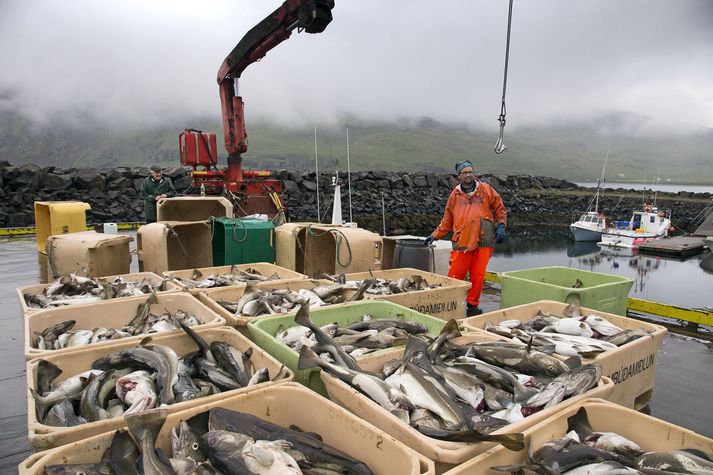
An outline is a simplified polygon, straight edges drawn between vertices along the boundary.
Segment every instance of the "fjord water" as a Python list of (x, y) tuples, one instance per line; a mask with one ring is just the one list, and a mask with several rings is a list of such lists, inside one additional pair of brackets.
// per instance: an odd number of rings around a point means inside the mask
[[(523, 232), (512, 235), (509, 241), (497, 247), (489, 266), (491, 271), (500, 271), (557, 265), (629, 276), (637, 281), (631, 296), (694, 307), (713, 304), (713, 274), (703, 270), (704, 259), (694, 258), (684, 262), (666, 259), (635, 256), (610, 256), (590, 246), (574, 246), (563, 232), (550, 234)], [(18, 463), (32, 453), (27, 442), (26, 399), (27, 395), (21, 314), (15, 288), (46, 281), (46, 259), (37, 253), (34, 237), (0, 240), (0, 365), (0, 423), (3, 427), (0, 437), (0, 473), (14, 472)], [(696, 339), (668, 334), (657, 356), (656, 384), (650, 408), (651, 414), (713, 438), (713, 412), (707, 407), (713, 398), (713, 346)], [(130, 271), (137, 272), (138, 268), (135, 256)]]

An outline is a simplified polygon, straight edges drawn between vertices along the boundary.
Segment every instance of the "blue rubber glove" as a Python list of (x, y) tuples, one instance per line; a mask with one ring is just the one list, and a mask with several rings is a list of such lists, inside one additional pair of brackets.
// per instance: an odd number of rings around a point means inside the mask
[(499, 223), (496, 227), (495, 232), (495, 242), (497, 243), (501, 243), (506, 241), (508, 237), (506, 232), (505, 230), (505, 226), (503, 223)]
[(435, 241), (435, 237), (431, 236), (428, 236), (424, 241), (424, 245), (429, 246)]

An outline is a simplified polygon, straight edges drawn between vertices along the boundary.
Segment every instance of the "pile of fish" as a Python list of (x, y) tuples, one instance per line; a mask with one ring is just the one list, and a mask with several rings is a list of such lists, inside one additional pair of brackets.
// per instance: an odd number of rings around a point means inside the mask
[(220, 408), (216, 408), (192, 417), (171, 429), (171, 458), (155, 445), (166, 418), (166, 411), (162, 409), (126, 416), (128, 430), (118, 430), (114, 433), (110, 447), (105, 452), (101, 462), (92, 464), (67, 464), (46, 466), (45, 474), (76, 474), (81, 473), (120, 474), (217, 474), (334, 474), (368, 475), (372, 473), (366, 464), (324, 443), (320, 435), (302, 431), (295, 427), (285, 428), (252, 415)]
[[(317, 353), (321, 358), (329, 362), (335, 362), (339, 356), (330, 351), (332, 345), (338, 346), (344, 352), (354, 358), (362, 356), (380, 349), (384, 349), (406, 344), (409, 335), (425, 334), (428, 330), (424, 324), (412, 321), (387, 318), (376, 318), (366, 313), (359, 321), (340, 328), (336, 322), (320, 327), (314, 324), (306, 311), (306, 304), (304, 310), (298, 311), (294, 321), (300, 325), (288, 328), (278, 327), (275, 337), (285, 345), (298, 352), (305, 345)], [(323, 334), (327, 336), (328, 340), (323, 338)]]
[(211, 274), (204, 276), (198, 269), (194, 269), (191, 279), (174, 276), (168, 276), (168, 278), (180, 282), (189, 289), (198, 288), (208, 288), (228, 286), (247, 283), (255, 283), (276, 280), (280, 279), (279, 275), (275, 273), (268, 277), (263, 276), (260, 272), (252, 268), (243, 269), (239, 269), (235, 266), (232, 266), (230, 272), (226, 274)]
[(148, 336), (139, 346), (112, 353), (93, 362), (91, 370), (72, 376), (56, 384), (51, 383), (63, 372), (57, 366), (45, 360), (39, 360), (36, 379), (36, 390), (30, 390), (35, 400), (37, 420), (45, 425), (68, 427), (143, 411), (158, 406), (185, 401), (261, 383), (270, 380), (267, 368), (255, 369), (250, 360), (252, 350), (242, 353), (227, 343), (220, 341), (215, 341), (209, 344), (198, 334), (185, 325), (180, 325), (194, 340), (198, 350), (179, 358), (169, 346), (153, 344)]
[[(600, 366), (583, 365), (577, 356), (564, 362), (551, 355), (517, 344), (499, 341), (458, 345), (450, 340), (460, 335), (456, 321), (448, 322), (439, 336), (431, 340), (410, 336), (402, 359), (386, 363), (381, 374), (365, 371), (318, 327), (311, 327), (321, 345), (333, 355), (335, 363), (328, 362), (321, 358), (308, 346), (301, 347), (298, 370), (319, 367), (366, 395), (385, 409), (426, 436), (444, 440), (464, 442), (481, 441), (496, 441), (514, 450), (522, 450), (522, 434), (490, 434), (494, 431), (563, 400), (583, 393), (597, 386), (602, 374)], [(304, 306), (299, 312), (307, 312)]]
[(150, 313), (150, 305), (158, 303), (156, 295), (152, 294), (144, 303), (140, 304), (136, 315), (128, 324), (118, 328), (99, 327), (92, 330), (82, 329), (73, 330), (76, 320), (68, 320), (49, 327), (40, 332), (35, 332), (32, 342), (32, 347), (42, 350), (56, 350), (105, 341), (119, 339), (146, 333), (164, 332), (181, 328), (181, 324), (188, 326), (195, 326), (201, 324), (200, 320), (194, 315), (186, 313), (180, 309), (173, 313), (166, 310), (166, 313), (160, 314)]
[(527, 463), (507, 466), (495, 466), (490, 468), (499, 472), (522, 474), (565, 474), (574, 475), (597, 474), (713, 474), (713, 464), (707, 454), (695, 449), (668, 451), (645, 452), (637, 443), (613, 432), (594, 432), (591, 427), (586, 410), (583, 406), (575, 415), (568, 418), (568, 432), (564, 437), (548, 441), (535, 451), (528, 454)]
[(562, 315), (547, 314), (541, 311), (532, 319), (527, 321), (513, 320), (507, 320), (494, 325), (490, 322), (486, 322), (485, 329), (496, 334), (512, 338), (523, 345), (531, 345), (535, 348), (543, 350), (551, 348), (554, 353), (564, 356), (580, 356), (586, 358), (592, 358), (604, 352), (612, 350), (644, 336), (650, 336), (650, 333), (643, 329), (630, 330), (620, 328), (602, 317), (593, 314), (589, 315), (582, 315), (580, 307), (570, 304), (564, 310)]
[[(355, 288), (349, 287), (344, 284), (337, 283), (333, 284), (316, 286), (310, 290), (305, 288), (294, 291), (287, 289), (279, 289), (257, 288), (248, 284), (242, 297), (237, 301), (220, 300), (216, 302), (235, 316), (253, 317), (284, 314), (295, 311), (297, 306), (308, 300), (310, 308), (314, 308), (351, 301), (361, 300), (367, 288), (374, 282), (368, 279), (363, 281)], [(345, 294), (344, 290), (356, 290), (348, 299)]]
[(87, 303), (124, 297), (139, 296), (162, 290), (165, 280), (155, 283), (150, 278), (145, 278), (139, 282), (130, 282), (118, 277), (111, 281), (101, 278), (95, 279), (71, 274), (67, 276), (63, 276), (51, 283), (39, 294), (25, 293), (23, 296), (28, 307), (32, 309), (40, 309), (52, 307)]
[[(384, 278), (376, 278), (372, 275), (370, 280), (374, 282), (364, 291), (368, 295), (390, 295), (423, 290), (437, 288), (441, 287), (441, 284), (429, 284), (421, 275), (403, 276), (397, 280), (393, 280)], [(338, 284), (342, 284), (347, 288), (355, 290), (361, 286), (364, 281), (346, 281), (345, 274), (335, 275), (325, 275), (321, 276)]]

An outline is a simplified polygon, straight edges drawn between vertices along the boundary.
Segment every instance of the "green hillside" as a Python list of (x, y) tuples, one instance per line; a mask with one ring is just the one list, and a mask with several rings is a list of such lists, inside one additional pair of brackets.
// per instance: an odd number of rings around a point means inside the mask
[[(606, 172), (610, 181), (642, 182), (645, 173), (650, 181), (660, 168), (660, 177), (675, 183), (708, 184), (713, 182), (713, 131), (686, 137), (652, 138), (620, 136), (609, 137), (596, 133), (600, 124), (574, 124), (567, 127), (551, 127), (506, 129), (505, 140), (508, 150), (499, 156), (492, 152), (498, 130), (473, 130), (462, 125), (444, 124), (431, 120), (372, 123), (351, 119), (340, 124), (318, 125), (318, 149), (320, 168), (324, 172), (346, 169), (346, 145), (345, 128), (349, 126), (351, 170), (451, 171), (454, 163), (464, 159), (474, 160), (477, 170), (486, 173), (543, 175), (573, 180), (593, 180), (600, 174), (607, 147), (611, 150)], [(178, 165), (178, 134), (185, 126), (218, 132), (219, 156), (224, 157), (220, 122), (204, 120), (181, 121), (154, 128), (119, 126), (115, 128), (93, 125), (80, 128), (62, 123), (35, 125), (20, 115), (0, 111), (0, 159), (17, 165), (32, 162), (42, 166), (75, 167), (94, 167), (135, 166), (159, 163), (165, 166)], [(311, 171), (314, 167), (314, 125), (286, 128), (266, 121), (248, 122), (249, 149), (244, 162), (248, 168), (281, 168)]]

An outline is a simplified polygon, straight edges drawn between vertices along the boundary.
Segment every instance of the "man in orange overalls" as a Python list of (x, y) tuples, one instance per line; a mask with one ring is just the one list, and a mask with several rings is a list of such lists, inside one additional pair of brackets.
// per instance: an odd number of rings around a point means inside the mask
[(469, 161), (457, 162), (455, 168), (460, 182), (453, 190), (448, 199), (443, 218), (436, 230), (424, 241), (427, 245), (453, 231), (452, 241), (453, 247), (450, 258), (449, 277), (463, 280), (469, 272), (472, 285), (467, 296), (467, 317), (483, 313), (479, 306), (479, 301), (486, 270), (495, 242), (502, 243), (508, 238), (505, 230), (507, 218), (506, 209), (500, 196), (491, 186), (474, 178), (473, 164)]

